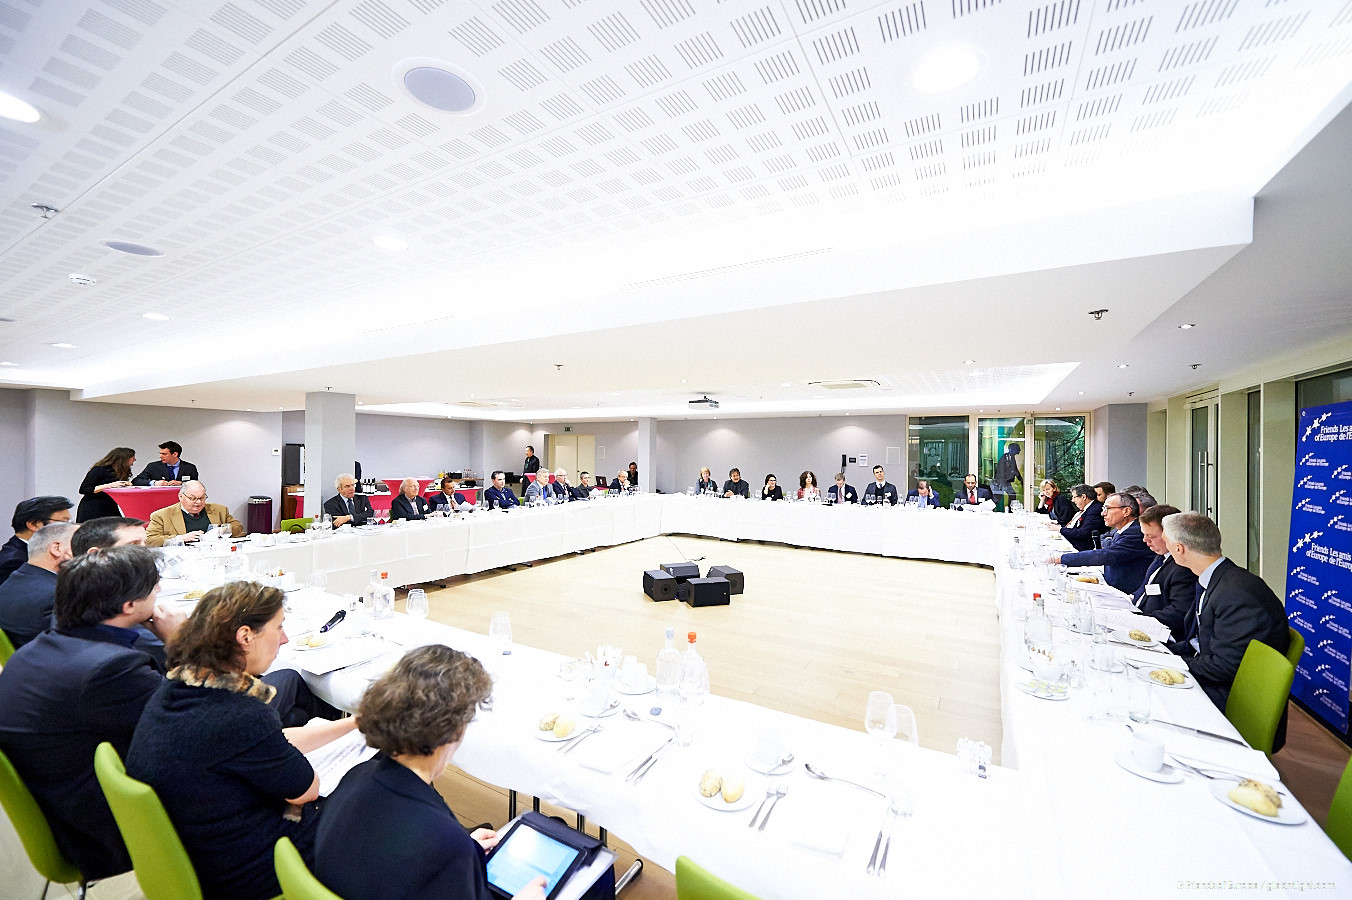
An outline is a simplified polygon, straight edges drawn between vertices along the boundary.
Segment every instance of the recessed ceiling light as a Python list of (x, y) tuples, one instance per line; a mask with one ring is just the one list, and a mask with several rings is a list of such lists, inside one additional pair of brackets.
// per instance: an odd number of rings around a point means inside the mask
[(64, 349), (74, 349), (78, 346), (67, 342), (54, 342), (49, 344), (52, 347)]
[(278, 410), (284, 410), (284, 407), (279, 405)]
[(1192, 329), (1196, 327), (1195, 323), (1184, 323), (1177, 326), (1182, 330), (1188, 330)]
[(685, 379), (681, 379), (681, 384), (686, 384), (687, 382), (687, 380)]
[(380, 249), (395, 252), (406, 250), (409, 246), (408, 242), (395, 236), (389, 235), (379, 235), (372, 238), (372, 244)]
[(1128, 368), (1129, 364), (1122, 363), (1124, 364), (1118, 364), (1117, 368), (1122, 369)]
[(357, 400), (356, 403), (358, 405), (364, 405), (364, 401)]
[(252, 412), (251, 408), (246, 408), (245, 412), (246, 411)]
[(130, 242), (112, 240), (101, 242), (110, 249), (129, 254), (146, 257), (160, 257), (165, 256), (162, 252), (145, 245)]
[(918, 64), (912, 77), (912, 84), (918, 92), (929, 94), (947, 93), (967, 84), (977, 77), (984, 66), (985, 56), (979, 49), (967, 46), (948, 46), (934, 49), (924, 55)]
[(9, 367), (14, 367), (18, 365), (11, 361), (0, 361), (0, 366)]
[(476, 397), (476, 394), (470, 392), (469, 397), (472, 399)]
[(30, 104), (10, 94), (0, 91), (0, 117), (27, 124), (37, 123), (41, 117), (40, 112)]
[(779, 384), (782, 387), (790, 387), (791, 383), (787, 382), (783, 382)]
[(1062, 409), (1059, 407), (1057, 407), (1056, 406), (1055, 411), (1059, 411)]
[(154, 321), (168, 321), (170, 317), (167, 315), (160, 313), (152, 312), (142, 313), (142, 317)]
[(465, 70), (439, 59), (418, 57), (402, 60), (394, 66), (394, 78), (410, 97), (422, 104), (437, 111), (462, 115), (475, 113), (484, 105), (484, 92), (470, 73)]
[(967, 359), (962, 362), (965, 364), (974, 364), (975, 360), (971, 359)]
[(1080, 391), (1079, 390), (1078, 395), (1084, 395), (1085, 393), (1084, 391)]
[(510, 402), (520, 402), (519, 399), (520, 398), (511, 398)]

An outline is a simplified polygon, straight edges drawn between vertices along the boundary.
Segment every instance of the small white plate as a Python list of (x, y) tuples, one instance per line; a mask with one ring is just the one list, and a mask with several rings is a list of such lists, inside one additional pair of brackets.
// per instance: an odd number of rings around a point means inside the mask
[(696, 800), (709, 809), (724, 812), (743, 810), (765, 798), (765, 783), (763, 779), (747, 777), (743, 794), (737, 801), (730, 803), (725, 802), (720, 793), (710, 797), (702, 796), (697, 785), (692, 792)]
[(1298, 825), (1308, 821), (1308, 814), (1289, 794), (1282, 794), (1282, 804), (1276, 817), (1265, 816), (1232, 801), (1228, 796), (1228, 791), (1237, 785), (1238, 781), (1224, 780), (1215, 780), (1210, 785), (1212, 795), (1223, 804), (1241, 813), (1265, 822), (1284, 825)]
[(552, 731), (542, 731), (537, 729), (535, 736), (539, 740), (547, 742), (562, 742), (570, 740), (577, 736), (580, 730), (584, 730), (583, 726), (576, 726), (573, 731), (563, 737), (558, 737), (554, 735)]
[(617, 703), (618, 698), (613, 696), (610, 701), (610, 705), (597, 711), (595, 707), (588, 706), (584, 707), (581, 703), (574, 704), (574, 708), (577, 714), (584, 717), (595, 719), (609, 717), (618, 714), (622, 704)]
[(1160, 688), (1171, 689), (1186, 689), (1194, 687), (1195, 683), (1195, 679), (1187, 672), (1180, 670), (1176, 670), (1183, 674), (1185, 681), (1180, 684), (1165, 684), (1150, 677), (1150, 670), (1145, 668), (1140, 668), (1133, 666), (1131, 668), (1136, 678), (1148, 681)]
[(792, 772), (795, 762), (791, 761), (787, 763), (777, 763), (768, 767), (753, 755), (748, 757), (744, 760), (744, 764), (754, 771), (761, 774), (772, 775), (780, 775)]
[(1151, 637), (1146, 641), (1141, 641), (1130, 637), (1129, 630), (1118, 630), (1114, 629), (1113, 636), (1131, 646), (1143, 648), (1156, 648), (1162, 646), (1161, 642)]
[(1016, 687), (1023, 692), (1039, 699), (1055, 701), (1069, 700), (1069, 691), (1063, 686), (1052, 687), (1043, 682), (1016, 683)]
[(1114, 756), (1114, 761), (1120, 766), (1130, 772), (1143, 778), (1161, 783), (1170, 784), (1179, 783), (1184, 779), (1181, 771), (1166, 764), (1156, 771), (1145, 770), (1137, 766), (1129, 750), (1119, 750)]
[(614, 690), (622, 694), (633, 696), (641, 695), (653, 692), (655, 690), (656, 680), (655, 676), (650, 675), (647, 679), (646, 687), (636, 688), (632, 688), (627, 685), (620, 679), (616, 679)]

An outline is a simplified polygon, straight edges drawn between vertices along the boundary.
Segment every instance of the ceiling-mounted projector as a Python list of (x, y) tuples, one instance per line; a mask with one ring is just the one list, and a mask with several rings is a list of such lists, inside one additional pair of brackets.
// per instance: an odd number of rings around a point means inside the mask
[(719, 403), (705, 395), (701, 398), (688, 401), (689, 405), (696, 406), (696, 405), (705, 406), (710, 409), (715, 409), (719, 408)]

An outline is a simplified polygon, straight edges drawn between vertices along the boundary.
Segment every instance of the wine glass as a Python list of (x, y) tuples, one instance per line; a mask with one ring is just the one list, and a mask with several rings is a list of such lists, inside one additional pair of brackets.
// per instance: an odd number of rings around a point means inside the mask
[(429, 613), (429, 606), (425, 590), (420, 588), (414, 588), (409, 591), (406, 600), (406, 612), (410, 617), (418, 619), (426, 619)]
[(509, 614), (505, 611), (498, 611), (493, 613), (490, 621), (488, 634), (493, 655), (510, 655), (510, 646), (512, 639), (512, 632)]
[(877, 740), (879, 753), (877, 775), (880, 779), (885, 777), (885, 742), (894, 738), (899, 730), (894, 700), (888, 692), (874, 691), (868, 697), (864, 719), (865, 730)]

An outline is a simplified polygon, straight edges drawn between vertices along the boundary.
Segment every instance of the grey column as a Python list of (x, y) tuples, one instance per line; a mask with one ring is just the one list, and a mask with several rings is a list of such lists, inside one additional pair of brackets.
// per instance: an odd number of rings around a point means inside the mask
[(637, 462), (639, 471), (641, 491), (652, 493), (656, 488), (657, 432), (657, 419), (650, 417), (638, 418)]
[(306, 470), (305, 475), (305, 511), (308, 516), (322, 516), (322, 502), (336, 494), (334, 485), (338, 474), (354, 472), (355, 452), (355, 394), (325, 392), (306, 393), (305, 428)]

